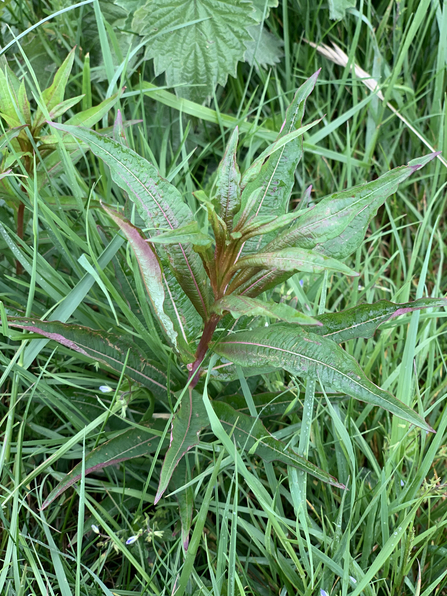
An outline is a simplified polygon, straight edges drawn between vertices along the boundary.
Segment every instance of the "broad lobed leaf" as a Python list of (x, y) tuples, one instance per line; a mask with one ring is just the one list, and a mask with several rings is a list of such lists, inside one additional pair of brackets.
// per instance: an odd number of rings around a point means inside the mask
[(355, 359), (332, 341), (300, 328), (281, 325), (273, 325), (266, 328), (261, 328), (232, 335), (213, 347), (216, 353), (241, 366), (263, 366), (268, 365), (287, 370), (292, 374), (319, 381), (324, 385), (328, 385), (357, 399), (383, 408), (411, 423), (428, 431), (432, 431), (430, 426), (408, 406), (374, 384), (367, 378)]

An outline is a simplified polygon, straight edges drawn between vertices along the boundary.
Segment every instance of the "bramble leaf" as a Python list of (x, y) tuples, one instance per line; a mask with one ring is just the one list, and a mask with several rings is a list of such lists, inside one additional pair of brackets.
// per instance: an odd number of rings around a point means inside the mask
[(227, 311), (231, 313), (234, 318), (238, 318), (243, 315), (254, 316), (264, 316), (285, 321), (289, 323), (295, 323), (303, 325), (321, 325), (318, 320), (298, 311), (290, 306), (282, 303), (266, 302), (243, 296), (233, 295), (225, 296), (214, 303), (212, 310), (218, 314), (222, 314)]
[[(148, 455), (155, 452), (159, 445), (160, 439), (159, 435), (166, 424), (158, 422), (150, 424), (145, 428), (131, 428), (100, 445), (88, 454), (85, 458), (85, 475), (95, 472), (111, 465), (115, 465), (121, 462), (131, 459)], [(82, 473), (82, 462), (80, 462), (65, 476), (51, 492), (42, 505), (41, 510), (43, 510), (47, 507), (57, 498), (76, 482), (81, 479)]]
[(146, 58), (154, 58), (155, 71), (157, 75), (165, 71), (167, 86), (176, 87), (176, 94), (201, 104), (212, 93), (217, 84), (225, 85), (228, 74), (236, 76), (236, 63), (243, 59), (246, 49), (245, 44), (252, 39), (246, 28), (255, 23), (252, 1), (242, 0), (230, 0), (223, 2), (216, 0), (195, 0), (189, 3), (182, 0), (157, 0), (148, 2), (135, 11), (131, 29), (147, 39)]
[[(323, 326), (315, 329), (313, 332), (333, 340), (339, 343), (360, 337), (365, 338), (369, 338), (373, 336), (377, 328), (383, 323), (391, 320), (403, 314), (426, 308), (442, 307), (447, 308), (447, 299), (443, 298), (422, 298), (411, 302), (397, 304), (384, 300), (379, 301), (373, 304), (362, 304), (346, 310), (335, 313), (328, 313), (315, 317), (321, 322)], [(399, 324), (399, 321), (394, 321), (395, 324)]]
[(405, 404), (375, 385), (367, 378), (355, 359), (332, 341), (305, 330), (297, 326), (273, 325), (266, 328), (258, 328), (251, 331), (233, 334), (213, 347), (216, 353), (241, 366), (261, 366), (268, 365), (287, 370), (292, 374), (319, 381), (323, 384), (350, 395), (356, 399), (381, 407), (417, 426), (429, 431), (433, 430), (421, 417)]
[[(110, 168), (113, 180), (122, 188), (129, 193), (146, 225), (150, 229), (167, 228), (173, 230), (181, 226), (194, 221), (194, 217), (190, 209), (184, 202), (178, 189), (161, 177), (156, 168), (145, 159), (127, 147), (95, 132), (77, 127), (51, 123), (54, 128), (67, 132), (88, 144), (92, 152), (103, 160)], [(209, 308), (209, 292), (206, 273), (199, 255), (194, 252), (192, 246), (179, 244), (165, 247), (166, 257), (160, 256), (164, 267), (169, 263), (180, 285), (202, 317), (206, 319)]]

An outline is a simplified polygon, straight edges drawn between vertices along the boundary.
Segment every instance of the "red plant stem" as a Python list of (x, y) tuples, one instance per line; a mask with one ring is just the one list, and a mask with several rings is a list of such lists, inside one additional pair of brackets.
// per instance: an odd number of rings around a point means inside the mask
[(201, 364), (204, 359), (214, 332), (220, 319), (220, 316), (213, 314), (207, 322), (206, 322), (203, 333), (197, 348), (195, 356), (196, 358), (192, 366), (192, 368), (189, 374), (189, 379), (192, 379), (190, 385), (191, 389), (195, 387), (200, 377), (200, 371), (199, 369)]

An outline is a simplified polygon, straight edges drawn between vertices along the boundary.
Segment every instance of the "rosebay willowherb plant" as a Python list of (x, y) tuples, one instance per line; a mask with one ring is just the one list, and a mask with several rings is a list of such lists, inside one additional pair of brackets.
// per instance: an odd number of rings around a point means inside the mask
[[(238, 129), (232, 134), (209, 193), (198, 191), (195, 196), (208, 218), (202, 226), (176, 187), (161, 177), (154, 166), (126, 146), (93, 131), (74, 126), (52, 123), (53, 128), (73, 135), (109, 166), (114, 182), (128, 193), (144, 225), (138, 229), (117, 209), (103, 203), (104, 209), (128, 241), (140, 269), (158, 334), (163, 337), (171, 356), (172, 366), (168, 377), (165, 369), (129, 334), (90, 329), (76, 325), (10, 316), (8, 325), (50, 338), (149, 389), (155, 400), (163, 404), (180, 403), (172, 424), (170, 443), (162, 446), (163, 463), (155, 503), (161, 498), (184, 454), (199, 441), (199, 432), (209, 424), (208, 413), (199, 389), (208, 370), (207, 381), (237, 378), (241, 371), (247, 376), (285, 369), (290, 375), (318, 381), (322, 387), (382, 408), (427, 431), (433, 430), (418, 413), (369, 380), (353, 358), (339, 344), (351, 339), (371, 337), (380, 324), (408, 311), (447, 305), (444, 299), (423, 299), (400, 305), (385, 301), (361, 305), (342, 312), (310, 316), (289, 305), (261, 299), (260, 295), (280, 284), (298, 272), (319, 275), (328, 272), (335, 275), (360, 276), (343, 261), (361, 245), (368, 226), (381, 204), (412, 174), (434, 158), (434, 154), (411, 161), (373, 181), (323, 198), (313, 207), (306, 207), (307, 193), (296, 211), (288, 211), (296, 167), (302, 156), (303, 117), (306, 100), (316, 83), (318, 72), (298, 89), (277, 139), (242, 175), (236, 162)], [(267, 460), (280, 460), (335, 486), (344, 486), (271, 435), (260, 420), (238, 410), (234, 399), (211, 400), (213, 412), (241, 447)], [(140, 428), (132, 429), (94, 450), (85, 460), (86, 473), (117, 462), (156, 451), (161, 420), (150, 417), (146, 421), (147, 437)], [(50, 494), (43, 506), (47, 505), (82, 475), (79, 465)], [(188, 530), (186, 526), (183, 544), (187, 545)], [(211, 363), (206, 359), (214, 353)]]

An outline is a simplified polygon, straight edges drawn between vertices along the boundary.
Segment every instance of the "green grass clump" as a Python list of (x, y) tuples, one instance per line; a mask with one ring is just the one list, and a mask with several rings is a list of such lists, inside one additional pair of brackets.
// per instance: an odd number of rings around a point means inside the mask
[[(33, 173), (46, 164), (41, 138), (27, 138), (27, 151), (12, 141), (3, 150), (2, 172), (14, 171), (0, 181), (0, 375), (2, 446), (0, 457), (1, 498), (0, 595), (38, 594), (87, 595), (163, 594), (350, 595), (385, 596), (447, 594), (445, 473), (447, 425), (445, 311), (424, 310), (404, 315), (399, 326), (386, 322), (372, 339), (347, 342), (343, 345), (373, 381), (422, 415), (437, 434), (424, 434), (388, 413), (281, 372), (207, 383), (205, 397), (231, 400), (244, 412), (259, 415), (274, 436), (349, 487), (347, 492), (333, 488), (279, 462), (264, 462), (251, 451), (241, 453), (216, 420), (188, 453), (163, 498), (154, 506), (163, 458), (158, 454), (168, 443), (175, 401), (157, 414), (152, 453), (84, 475), (87, 454), (122, 432), (144, 430), (153, 413), (153, 397), (123, 374), (111, 374), (67, 346), (7, 327), (6, 315), (25, 315), (123, 333), (163, 367), (173, 388), (179, 380), (171, 355), (156, 330), (136, 261), (98, 203), (127, 204), (128, 216), (141, 223), (107, 168), (91, 154), (69, 145), (57, 149), (60, 168), (41, 185)], [(207, 107), (179, 98), (138, 51), (131, 57), (123, 43), (120, 7), (111, 2), (82, 3), (78, 8), (55, 2), (8, 2), (2, 9), (2, 56), (26, 87), (32, 113), (42, 105), (42, 95), (71, 49), (77, 46), (64, 98), (84, 97), (67, 111), (67, 118), (100, 104), (125, 88), (112, 110), (93, 126), (111, 131), (119, 107), (125, 124), (114, 133), (158, 168), (181, 192), (190, 209), (202, 216), (194, 191), (209, 189), (233, 127), (239, 125), (243, 169), (275, 139), (296, 88), (321, 67), (318, 83), (306, 105), (306, 123), (322, 118), (305, 136), (305, 154), (295, 174), (291, 203), (294, 207), (312, 183), (311, 201), (374, 178), (433, 149), (442, 153), (400, 187), (372, 220), (365, 241), (348, 263), (361, 277), (295, 275), (275, 290), (275, 301), (284, 300), (314, 316), (380, 300), (401, 303), (427, 296), (439, 298), (445, 295), (447, 114), (445, 102), (447, 18), (445, 2), (362, 2), (340, 21), (330, 21), (327, 7), (302, 0), (285, 0), (271, 9), (264, 27), (282, 43), (283, 58), (270, 69), (239, 62), (236, 77), (216, 89)], [(48, 495), (75, 465), (81, 465), (81, 480), (42, 510)], [(337, 44), (349, 61), (341, 66), (307, 43)], [(381, 95), (370, 91), (354, 63), (380, 82)], [(19, 204), (24, 204), (23, 234), (18, 234)], [(185, 554), (185, 530), (191, 522), (189, 545)]]

